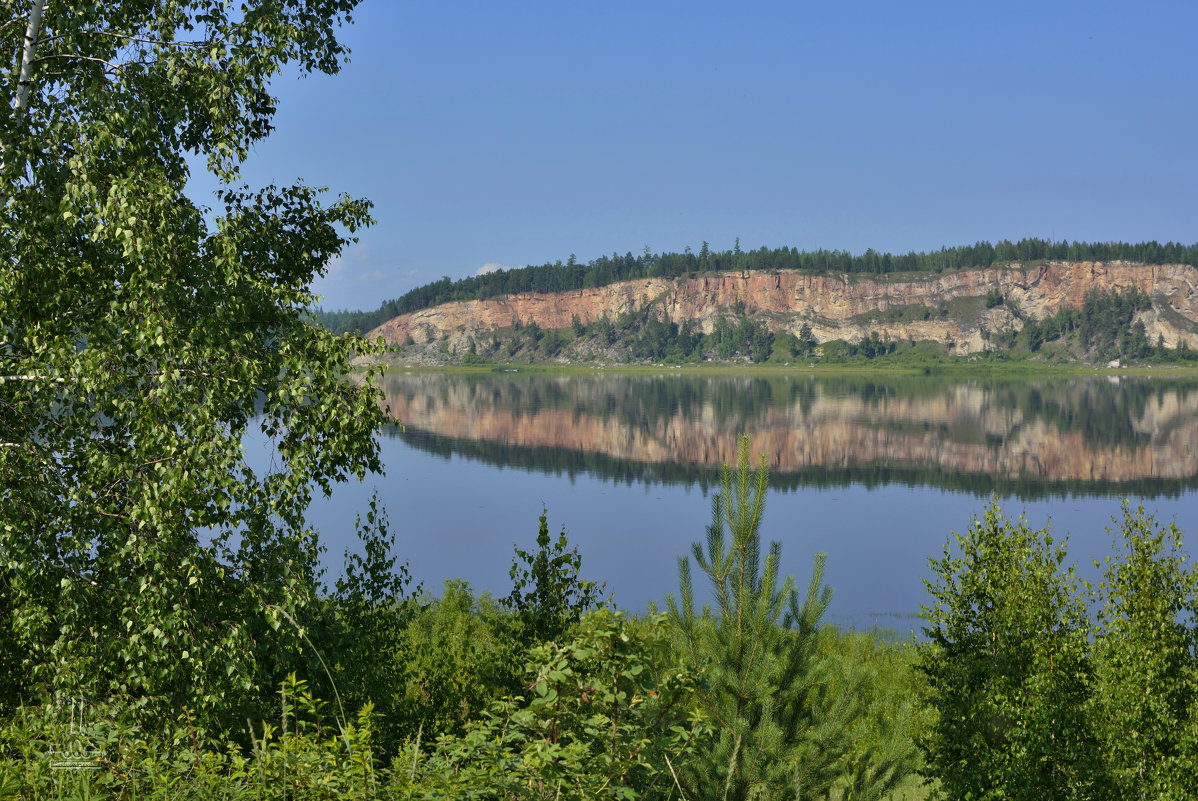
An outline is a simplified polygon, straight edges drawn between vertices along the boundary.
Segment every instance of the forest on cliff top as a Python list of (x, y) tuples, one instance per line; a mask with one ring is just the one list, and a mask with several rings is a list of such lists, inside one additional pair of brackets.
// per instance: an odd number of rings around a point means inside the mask
[(818, 273), (853, 273), (877, 275), (985, 268), (998, 264), (1046, 261), (1131, 261), (1146, 264), (1177, 264), (1198, 265), (1198, 244), (1143, 242), (1136, 244), (1117, 242), (1086, 243), (1025, 238), (1015, 242), (1003, 240), (994, 245), (987, 241), (930, 251), (894, 255), (869, 249), (857, 256), (843, 250), (804, 251), (788, 246), (742, 251), (738, 239), (731, 250), (713, 251), (705, 240), (697, 253), (688, 247), (682, 252), (652, 253), (647, 245), (640, 255), (615, 253), (582, 264), (571, 254), (567, 260), (492, 272), (456, 280), (446, 277), (414, 289), (369, 311), (317, 309), (313, 317), (327, 329), (335, 333), (366, 332), (396, 316), (449, 302), (486, 299), (516, 293), (551, 293), (598, 287), (641, 278), (671, 278), (699, 272), (739, 270), (794, 270)]

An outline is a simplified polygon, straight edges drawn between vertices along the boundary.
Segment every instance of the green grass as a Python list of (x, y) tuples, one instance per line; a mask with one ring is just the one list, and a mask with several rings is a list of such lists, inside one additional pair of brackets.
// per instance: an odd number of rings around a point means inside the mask
[(1119, 369), (1077, 362), (1056, 362), (1032, 359), (991, 360), (970, 362), (966, 359), (915, 361), (907, 362), (891, 357), (883, 358), (853, 362), (811, 362), (799, 360), (794, 363), (734, 364), (713, 362), (677, 365), (655, 364), (588, 363), (584, 364), (508, 363), (504, 362), (471, 366), (458, 364), (425, 366), (389, 365), (386, 372), (423, 374), (504, 373), (566, 375), (575, 374), (660, 375), (664, 373), (686, 375), (852, 375), (875, 374), (899, 375), (988, 376), (1077, 376), (1101, 374), (1117, 376), (1148, 376), (1152, 375), (1185, 376), (1198, 375), (1198, 365), (1136, 365)]

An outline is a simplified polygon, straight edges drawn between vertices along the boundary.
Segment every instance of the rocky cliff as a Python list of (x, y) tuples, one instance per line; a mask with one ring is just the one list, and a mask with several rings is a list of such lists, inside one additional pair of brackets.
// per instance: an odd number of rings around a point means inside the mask
[[(1181, 341), (1198, 348), (1198, 337), (1190, 328), (1198, 319), (1198, 269), (1187, 265), (1149, 265), (1126, 262), (1051, 262), (931, 274), (874, 276), (752, 271), (705, 274), (679, 279), (645, 279), (556, 294), (519, 294), (485, 300), (448, 303), (397, 317), (369, 332), (394, 344), (442, 341), (461, 354), (471, 339), (477, 340), (496, 330), (534, 323), (544, 329), (566, 328), (576, 319), (585, 324), (605, 316), (614, 321), (622, 314), (648, 308), (653, 315), (676, 322), (693, 319), (705, 333), (711, 333), (720, 317), (730, 318), (740, 312), (766, 323), (774, 333), (797, 333), (807, 324), (818, 342), (836, 339), (855, 341), (873, 331), (888, 333), (892, 339), (951, 341), (956, 352), (967, 353), (984, 348), (985, 332), (1020, 328), (1027, 317), (1042, 318), (1063, 306), (1080, 307), (1088, 290), (1125, 290), (1134, 286), (1152, 298), (1153, 309), (1139, 314), (1153, 343), (1160, 335), (1171, 348)], [(983, 298), (996, 289), (1006, 301), (988, 309)]]

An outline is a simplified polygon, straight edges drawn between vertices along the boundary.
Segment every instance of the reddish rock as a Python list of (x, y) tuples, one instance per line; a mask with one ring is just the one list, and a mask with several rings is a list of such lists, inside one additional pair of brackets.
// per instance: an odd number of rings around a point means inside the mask
[[(1125, 262), (1054, 262), (1036, 266), (1017, 265), (942, 273), (892, 276), (834, 275), (781, 271), (730, 272), (675, 279), (640, 279), (597, 288), (550, 294), (517, 294), (479, 301), (454, 302), (396, 317), (369, 333), (393, 344), (403, 344), (409, 336), (418, 343), (447, 337), (456, 348), (516, 321), (549, 329), (567, 328), (575, 318), (587, 324), (605, 315), (614, 321), (623, 313), (651, 305), (652, 313), (679, 323), (690, 318), (709, 333), (719, 317), (731, 317), (741, 306), (748, 315), (762, 319), (774, 332), (797, 332), (806, 323), (820, 341), (839, 339), (856, 340), (875, 329), (897, 339), (953, 339), (965, 353), (983, 348), (982, 329), (1021, 328), (1022, 319), (1011, 311), (1010, 301), (1017, 302), (1023, 316), (1043, 318), (1063, 306), (1079, 307), (1088, 291), (1138, 288), (1156, 301), (1163, 300), (1190, 323), (1198, 320), (1198, 269), (1187, 265), (1148, 265)], [(911, 306), (939, 307), (940, 302), (982, 297), (997, 287), (1007, 302), (975, 314), (972, 319), (938, 318), (897, 322), (861, 319), (865, 315)], [(1161, 334), (1170, 347), (1181, 340), (1198, 347), (1198, 337), (1156, 310), (1142, 315), (1151, 341)]]

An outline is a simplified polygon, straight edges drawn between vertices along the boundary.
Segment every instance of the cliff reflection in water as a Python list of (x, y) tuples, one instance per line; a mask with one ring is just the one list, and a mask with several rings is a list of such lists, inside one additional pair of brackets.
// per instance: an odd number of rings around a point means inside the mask
[(623, 482), (713, 483), (722, 464), (734, 461), (737, 436), (751, 434), (753, 451), (766, 453), (775, 488), (899, 483), (987, 494), (998, 492), (1028, 498), (1062, 493), (1172, 495), (1198, 485), (1198, 381), (1191, 379), (1108, 378), (1052, 379), (952, 379), (936, 377), (699, 376), (464, 374), (389, 374), (383, 387), (393, 414), (406, 426), (391, 432), (423, 450), (478, 459), (497, 465), (564, 473), (588, 472)]

